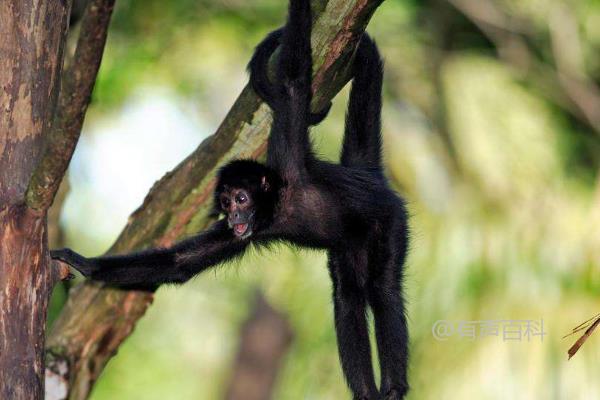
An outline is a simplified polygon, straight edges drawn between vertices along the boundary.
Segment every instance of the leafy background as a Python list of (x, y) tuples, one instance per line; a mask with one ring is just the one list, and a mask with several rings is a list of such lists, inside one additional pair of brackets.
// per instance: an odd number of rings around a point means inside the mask
[[(386, 0), (377, 11), (368, 29), (379, 45), (386, 62), (384, 121), (386, 170), (396, 189), (407, 198), (411, 215), (412, 241), (405, 282), (411, 331), (410, 399), (600, 398), (600, 338), (593, 336), (570, 362), (565, 353), (575, 338), (561, 339), (573, 327), (600, 311), (600, 178), (600, 131), (596, 122), (576, 105), (600, 95), (600, 3), (596, 0), (430, 0)], [(245, 66), (257, 42), (285, 19), (286, 2), (271, 0), (145, 0), (118, 0), (104, 59), (82, 136), (69, 173), (70, 190), (60, 218), (65, 244), (89, 256), (106, 251), (154, 181), (171, 169), (217, 127), (247, 80)], [(271, 304), (288, 315), (295, 338), (277, 381), (275, 399), (336, 399), (349, 397), (338, 362), (325, 254), (283, 248), (246, 256), (242, 261), (209, 272), (180, 287), (161, 287), (151, 308), (105, 370), (93, 392), (92, 399), (210, 399), (223, 397), (234, 359), (241, 324), (248, 315), (256, 288), (262, 289)], [(456, 336), (441, 342), (431, 335), (435, 321), (490, 320), (544, 319), (545, 340), (503, 341), (501, 336), (470, 340)], [(330, 117), (311, 134), (321, 156), (338, 160), (348, 88), (336, 97)], [(56, 291), (49, 319), (55, 318), (64, 300), (64, 290)], [(586, 90), (575, 91), (563, 77), (571, 77)]]

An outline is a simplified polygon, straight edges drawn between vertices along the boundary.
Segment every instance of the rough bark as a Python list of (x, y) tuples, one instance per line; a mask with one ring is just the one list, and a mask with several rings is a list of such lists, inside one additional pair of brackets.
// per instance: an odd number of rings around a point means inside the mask
[[(216, 133), (207, 139), (181, 164), (155, 184), (142, 205), (130, 218), (129, 222), (109, 252), (120, 253), (152, 246), (168, 246), (185, 236), (199, 231), (209, 224), (211, 194), (215, 184), (215, 171), (223, 162), (238, 157), (260, 157), (264, 154), (271, 117), (268, 107), (260, 102), (250, 88), (245, 87)], [(67, 304), (56, 321), (48, 340), (48, 374), (64, 387), (70, 399), (83, 399), (87, 397), (95, 381), (122, 341), (128, 336), (153, 299), (152, 293), (118, 290), (96, 283), (86, 282), (73, 291)], [(348, 81), (347, 67), (357, 41), (375, 10), (382, 0), (321, 0), (314, 3), (315, 17), (312, 41), (315, 69), (314, 86), (314, 109), (321, 109)]]
[(239, 348), (225, 399), (230, 400), (264, 400), (272, 398), (273, 388), (283, 360), (292, 342), (293, 332), (285, 315), (273, 308), (259, 291), (256, 295), (255, 304), (251, 314), (241, 329)]
[(2, 0), (0, 4), (0, 233), (0, 399), (42, 399), (44, 395), (44, 344), (46, 311), (52, 287), (58, 277), (48, 262), (46, 246), (46, 211), (35, 211), (25, 205), (24, 197), (32, 172), (39, 161), (43, 139), (49, 128), (58, 89), (64, 43), (70, 9), (70, 1), (34, 0)]
[(102, 57), (107, 35), (109, 23), (115, 0), (92, 0), (88, 4), (83, 16), (81, 28), (74, 56), (64, 74), (57, 108), (53, 120), (52, 128), (45, 139), (44, 153), (31, 179), (26, 196), (28, 206), (35, 209), (48, 209), (54, 198), (70, 161), (79, 137), (98, 72)]

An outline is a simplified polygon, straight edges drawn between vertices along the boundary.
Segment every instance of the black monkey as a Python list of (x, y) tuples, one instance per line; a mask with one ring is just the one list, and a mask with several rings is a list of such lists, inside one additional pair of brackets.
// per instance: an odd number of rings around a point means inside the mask
[[(353, 80), (346, 120), (346, 126), (340, 165), (319, 160), (314, 156), (309, 139), (309, 127), (319, 122), (327, 113), (310, 114), (312, 65), (310, 44), (311, 16), (309, 0), (291, 0), (288, 21), (284, 29), (273, 32), (258, 46), (249, 66), (252, 87), (273, 109), (273, 123), (269, 140), (266, 166), (251, 160), (232, 161), (220, 170), (214, 199), (216, 210), (227, 215), (208, 230), (166, 249), (153, 249), (125, 255), (86, 258), (67, 249), (52, 252), (52, 256), (67, 263), (93, 279), (121, 285), (156, 285), (164, 283), (181, 283), (214, 265), (240, 256), (251, 242), (259, 246), (275, 240), (307, 247), (328, 250), (328, 265), (333, 284), (335, 325), (342, 368), (355, 399), (401, 399), (408, 390), (407, 378), (408, 336), (401, 282), (408, 241), (407, 216), (403, 202), (389, 187), (383, 173), (381, 155), (380, 115), (383, 66), (375, 43), (365, 33), (358, 47), (353, 68)], [(366, 317), (367, 305), (372, 308), (381, 372), (381, 383), (378, 391), (374, 378)], [(279, 44), (281, 48), (273, 82), (268, 80), (267, 67), (270, 56)]]

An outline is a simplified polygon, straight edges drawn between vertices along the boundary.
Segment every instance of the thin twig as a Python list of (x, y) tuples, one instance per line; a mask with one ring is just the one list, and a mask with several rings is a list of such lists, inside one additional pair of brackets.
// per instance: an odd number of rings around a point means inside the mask
[(104, 49), (109, 24), (115, 0), (93, 0), (87, 5), (82, 21), (81, 28), (73, 60), (64, 71), (62, 85), (52, 127), (46, 139), (43, 156), (32, 176), (26, 195), (26, 200), (29, 207), (44, 210), (49, 208), (59, 187), (61, 181), (68, 166), (80, 135), (86, 111), (90, 101)]
[(573, 334), (585, 329), (590, 326), (593, 322), (595, 320), (600, 317), (600, 313), (598, 313), (598, 314), (579, 324), (579, 325), (572, 329), (572, 331), (568, 334), (564, 336), (563, 335), (563, 339), (573, 335)]

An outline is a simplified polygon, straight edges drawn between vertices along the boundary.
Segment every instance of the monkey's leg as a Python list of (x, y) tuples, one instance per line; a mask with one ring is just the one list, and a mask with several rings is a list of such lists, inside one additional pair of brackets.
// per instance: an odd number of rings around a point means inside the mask
[(401, 286), (402, 274), (402, 266), (405, 256), (404, 246), (397, 246), (401, 248), (392, 248), (385, 250), (380, 249), (376, 257), (377, 265), (370, 270), (376, 270), (377, 274), (374, 278), (369, 288), (369, 300), (374, 316), (376, 337), (381, 371), (381, 380), (380, 391), (384, 400), (395, 400), (402, 399), (408, 391), (407, 371), (408, 355), (408, 330), (404, 303)]
[(363, 289), (354, 278), (353, 265), (347, 264), (357, 261), (346, 257), (329, 253), (329, 267), (333, 282), (333, 295), (336, 333), (337, 335), (339, 355), (343, 371), (355, 400), (378, 399), (379, 393), (375, 384), (371, 360), (371, 355), (366, 316), (366, 301)]

